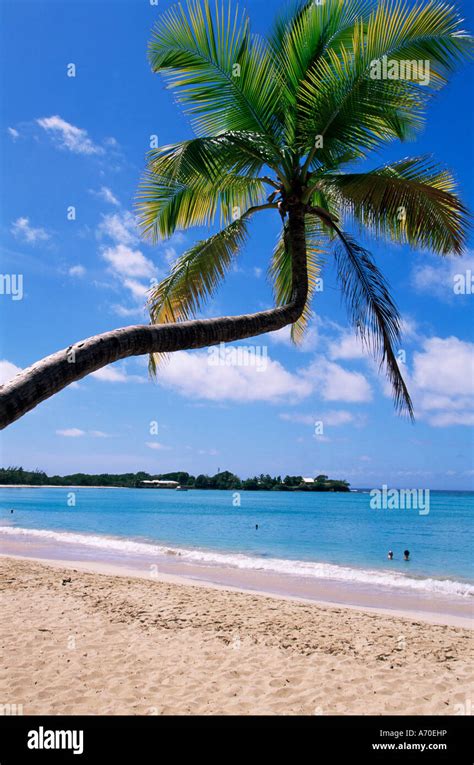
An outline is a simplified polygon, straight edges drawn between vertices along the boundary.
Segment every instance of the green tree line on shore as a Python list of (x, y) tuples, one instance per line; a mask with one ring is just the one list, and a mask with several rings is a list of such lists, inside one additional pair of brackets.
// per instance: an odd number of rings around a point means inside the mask
[(20, 467), (0, 468), (0, 485), (14, 484), (40, 486), (44, 485), (61, 486), (91, 486), (137, 488), (143, 481), (158, 480), (176, 481), (181, 485), (189, 488), (215, 490), (329, 491), (351, 491), (348, 481), (330, 479), (325, 475), (318, 475), (312, 484), (304, 484), (302, 476), (273, 477), (267, 474), (263, 474), (242, 480), (236, 475), (228, 471), (221, 471), (213, 476), (203, 475), (194, 476), (184, 471), (153, 475), (144, 472), (117, 474), (93, 474), (78, 473), (62, 476), (49, 476), (42, 470), (27, 471)]

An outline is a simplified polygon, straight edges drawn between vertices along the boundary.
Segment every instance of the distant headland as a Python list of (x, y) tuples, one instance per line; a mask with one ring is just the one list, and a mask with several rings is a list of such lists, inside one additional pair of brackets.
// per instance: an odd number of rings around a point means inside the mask
[(79, 473), (63, 476), (49, 476), (42, 470), (27, 471), (20, 467), (0, 468), (0, 486), (24, 486), (39, 487), (43, 486), (58, 487), (65, 486), (137, 488), (159, 489), (166, 488), (218, 490), (287, 491), (350, 492), (350, 485), (347, 481), (332, 479), (322, 474), (314, 478), (299, 476), (272, 477), (264, 474), (243, 480), (229, 471), (220, 471), (213, 476), (203, 475), (194, 476), (184, 471), (154, 475), (144, 472), (116, 474), (91, 474)]

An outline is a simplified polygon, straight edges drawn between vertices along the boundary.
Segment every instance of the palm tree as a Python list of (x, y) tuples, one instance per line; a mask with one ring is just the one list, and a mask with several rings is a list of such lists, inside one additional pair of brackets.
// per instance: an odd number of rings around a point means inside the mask
[[(67, 385), (108, 364), (133, 355), (150, 354), (152, 370), (160, 354), (239, 340), (292, 325), (292, 337), (297, 343), (307, 326), (322, 258), (333, 257), (354, 330), (376, 355), (391, 381), (396, 408), (413, 416), (413, 406), (397, 362), (396, 350), (400, 340), (400, 318), (386, 282), (369, 252), (357, 242), (346, 226), (349, 219), (372, 234), (444, 255), (462, 253), (467, 229), (467, 212), (459, 199), (452, 175), (428, 157), (420, 156), (362, 172), (353, 172), (353, 165), (388, 142), (412, 138), (421, 129), (428, 100), (445, 84), (448, 74), (471, 52), (472, 39), (463, 30), (455, 9), (435, 0), (411, 7), (398, 1), (334, 0), (300, 2), (279, 15), (268, 40), (251, 33), (248, 17), (229, 5), (211, 8), (208, 0), (189, 0), (186, 10), (175, 5), (158, 19), (148, 48), (152, 71), (161, 73), (192, 120), (196, 138), (151, 151), (136, 202), (142, 235), (156, 241), (193, 226), (212, 225), (219, 218), (222, 230), (194, 246), (177, 260), (167, 278), (149, 292), (150, 325), (126, 327), (87, 339), (34, 364), (0, 389), (2, 428)], [(268, 269), (276, 301), (275, 309), (247, 315), (200, 320), (194, 318), (206, 299), (214, 292), (247, 238), (251, 219), (269, 208), (281, 217), (281, 234)], [(374, 75), (374, 62), (420, 62), (395, 79)]]

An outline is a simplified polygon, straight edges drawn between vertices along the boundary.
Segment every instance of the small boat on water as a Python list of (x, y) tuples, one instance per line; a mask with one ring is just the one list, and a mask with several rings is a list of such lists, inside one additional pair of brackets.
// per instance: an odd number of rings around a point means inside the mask
[(176, 491), (188, 491), (188, 488), (183, 486), (177, 486), (176, 489)]

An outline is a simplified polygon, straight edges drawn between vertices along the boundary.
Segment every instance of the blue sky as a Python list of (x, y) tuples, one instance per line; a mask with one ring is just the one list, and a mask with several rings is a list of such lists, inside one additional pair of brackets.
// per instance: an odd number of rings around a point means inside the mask
[[(324, 273), (324, 290), (316, 296), (314, 322), (301, 349), (291, 346), (285, 331), (240, 345), (257, 345), (265, 355), (265, 369), (254, 366), (211, 367), (207, 351), (176, 354), (160, 372), (157, 384), (149, 381), (146, 358), (131, 359), (85, 379), (39, 406), (2, 435), (2, 464), (44, 469), (49, 473), (189, 470), (193, 474), (228, 469), (244, 477), (257, 473), (318, 475), (346, 478), (354, 485), (473, 489), (473, 294), (454, 295), (454, 275), (474, 271), (473, 245), (462, 262), (372, 240), (370, 248), (389, 281), (405, 324), (406, 374), (415, 403), (417, 420), (414, 426), (395, 413), (385, 380), (353, 340), (330, 263)], [(194, 229), (154, 248), (138, 239), (132, 215), (133, 200), (152, 134), (162, 146), (191, 136), (189, 125), (159, 77), (151, 74), (146, 58), (147, 41), (155, 18), (172, 3), (161, 0), (158, 9), (145, 0), (80, 2), (2, 1), (3, 30), (1, 51), (2, 89), (0, 139), (2, 185), (0, 227), (2, 274), (23, 275), (23, 297), (0, 294), (2, 336), (0, 370), (3, 380), (42, 357), (87, 336), (119, 326), (145, 321), (144, 293), (151, 280), (165, 275), (173, 258), (209, 232)], [(393, 145), (367, 163), (374, 167), (391, 160), (430, 152), (455, 172), (464, 201), (472, 208), (472, 67), (465, 66), (430, 105), (426, 130), (411, 144)], [(272, 295), (265, 274), (278, 229), (278, 217), (270, 211), (252, 223), (252, 240), (204, 314), (208, 316), (245, 312), (272, 306)], [(268, 1), (246, 0), (255, 31), (265, 32), (271, 23)], [(469, 3), (459, 3), (468, 28), (474, 27)], [(75, 64), (76, 77), (67, 77), (67, 65)], [(75, 207), (75, 220), (67, 219), (70, 206)]]

